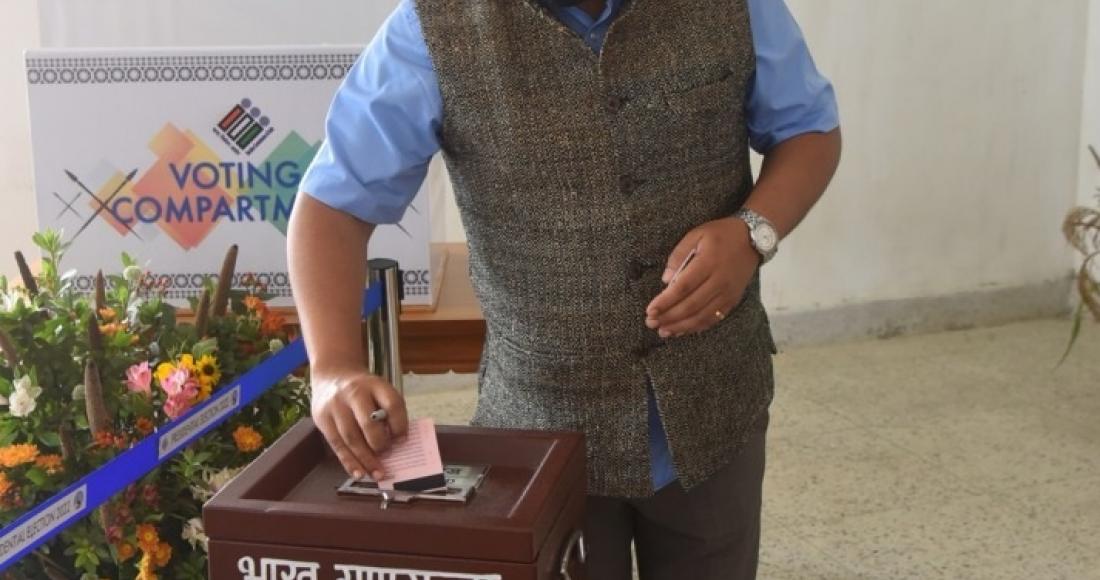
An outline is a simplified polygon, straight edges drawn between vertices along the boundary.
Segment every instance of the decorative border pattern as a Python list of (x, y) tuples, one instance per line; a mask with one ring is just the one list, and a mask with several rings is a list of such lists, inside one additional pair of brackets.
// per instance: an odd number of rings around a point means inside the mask
[(39, 57), (26, 59), (27, 82), (32, 85), (164, 83), (179, 82), (275, 82), (341, 80), (349, 71), (359, 55), (352, 53), (335, 54), (298, 54), (215, 56), (164, 56), (58, 57)]
[[(207, 280), (215, 281), (218, 274), (196, 273), (150, 273), (156, 284), (164, 287), (164, 297), (171, 300), (183, 300), (200, 297)], [(267, 295), (279, 298), (292, 298), (292, 291), (287, 271), (281, 272), (239, 272), (234, 275), (233, 288), (243, 287), (245, 276), (252, 276), (254, 281), (265, 286)], [(431, 288), (426, 271), (419, 276), (421, 282), (410, 283), (409, 276), (405, 276), (404, 291), (406, 297), (415, 296), (426, 296), (430, 294)], [(90, 295), (94, 290), (95, 276), (79, 275), (73, 281), (76, 291)]]

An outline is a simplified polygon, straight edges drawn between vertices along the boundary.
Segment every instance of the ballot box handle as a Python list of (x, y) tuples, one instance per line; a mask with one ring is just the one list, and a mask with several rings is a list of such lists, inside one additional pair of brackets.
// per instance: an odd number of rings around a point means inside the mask
[(562, 556), (559, 572), (561, 580), (572, 580), (569, 569), (574, 560), (574, 554), (578, 563), (584, 564), (587, 559), (587, 553), (584, 538), (584, 533), (580, 530), (575, 530), (569, 539)]
[(368, 353), (368, 364), (373, 374), (383, 377), (399, 392), (403, 394), (403, 377), (400, 353), (399, 330), (399, 319), (402, 295), (400, 271), (396, 261), (388, 259), (373, 259), (368, 261), (368, 286), (382, 284), (384, 288), (382, 306), (369, 316), (366, 322), (366, 345)]

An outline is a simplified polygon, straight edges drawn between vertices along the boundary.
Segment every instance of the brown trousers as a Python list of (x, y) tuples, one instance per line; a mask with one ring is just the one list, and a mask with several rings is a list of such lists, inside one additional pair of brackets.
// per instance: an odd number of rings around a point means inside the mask
[(675, 481), (649, 498), (630, 499), (590, 496), (587, 502), (585, 534), (588, 551), (587, 577), (591, 580), (628, 580), (632, 579), (631, 540), (635, 543), (640, 580), (751, 580), (756, 578), (760, 538), (760, 521), (763, 477), (765, 464), (765, 438), (769, 418), (766, 412), (742, 452), (712, 478), (687, 492)]

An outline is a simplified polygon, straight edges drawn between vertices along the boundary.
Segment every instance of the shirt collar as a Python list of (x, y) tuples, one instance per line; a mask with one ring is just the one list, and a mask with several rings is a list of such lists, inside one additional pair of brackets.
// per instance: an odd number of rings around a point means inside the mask
[(587, 30), (605, 25), (611, 19), (618, 9), (623, 0), (605, 0), (605, 5), (603, 11), (598, 17), (594, 18), (587, 12), (583, 9), (577, 6), (567, 7), (563, 9), (562, 16), (565, 16), (579, 23)]

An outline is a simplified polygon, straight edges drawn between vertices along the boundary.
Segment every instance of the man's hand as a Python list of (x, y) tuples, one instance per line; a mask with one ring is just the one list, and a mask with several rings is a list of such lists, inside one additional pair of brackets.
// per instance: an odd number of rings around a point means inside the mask
[[(312, 402), (312, 417), (337, 457), (349, 475), (359, 478), (368, 473), (377, 481), (385, 476), (377, 455), (388, 448), (392, 439), (404, 436), (408, 428), (407, 412), (404, 399), (387, 381), (360, 368), (326, 370), (314, 368), (312, 372), (313, 391)], [(373, 421), (370, 414), (381, 408), (387, 412), (386, 421)]]
[[(738, 305), (760, 262), (760, 257), (751, 244), (747, 225), (739, 218), (729, 217), (706, 223), (690, 231), (673, 250), (667, 262), (662, 281), (668, 285), (646, 308), (646, 324), (664, 338), (702, 331), (717, 323)], [(697, 253), (687, 266), (672, 280), (694, 248)]]

